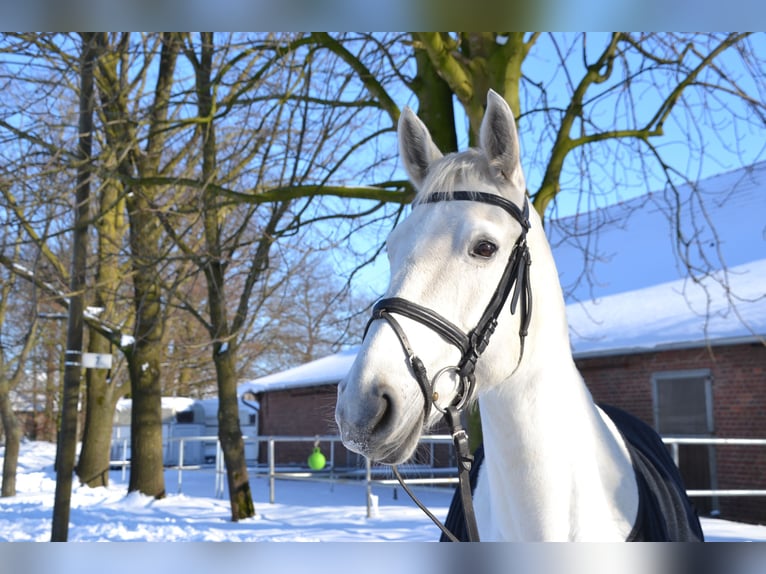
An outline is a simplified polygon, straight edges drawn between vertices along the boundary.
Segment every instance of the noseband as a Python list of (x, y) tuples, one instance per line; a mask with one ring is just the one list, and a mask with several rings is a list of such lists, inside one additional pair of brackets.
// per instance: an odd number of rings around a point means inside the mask
[[(460, 414), (475, 393), (475, 371), (476, 363), (487, 347), (496, 328), (499, 316), (512, 291), (510, 310), (513, 315), (520, 309), (520, 352), (516, 368), (522, 360), (532, 309), (532, 295), (529, 273), (531, 261), (526, 236), (530, 227), (528, 202), (526, 197), (522, 208), (500, 196), (482, 192), (457, 191), (450, 193), (436, 193), (423, 200), (424, 204), (446, 201), (473, 201), (501, 207), (521, 225), (522, 231), (510, 254), (500, 281), (476, 326), (466, 334), (451, 322), (432, 310), (402, 298), (394, 297), (381, 299), (374, 306), (365, 330), (365, 336), (372, 322), (378, 319), (385, 319), (395, 332), (406, 354), (411, 370), (423, 393), (424, 399), (424, 420), (428, 419), (432, 404), (443, 413), (450, 427), (457, 455), (461, 491), (470, 540), (479, 540), (471, 503), (468, 476), (473, 459), (468, 448), (468, 437), (460, 422)], [(461, 351), (461, 357), (457, 365), (441, 368), (430, 381), (424, 365), (412, 348), (404, 331), (391, 313), (407, 317), (428, 327)], [(439, 377), (449, 373), (456, 373), (460, 384), (456, 396), (448, 406), (442, 408), (437, 404), (438, 396), (434, 389)], [(450, 537), (454, 537), (415, 499), (418, 504)], [(396, 474), (405, 489), (414, 498), (394, 468)]]

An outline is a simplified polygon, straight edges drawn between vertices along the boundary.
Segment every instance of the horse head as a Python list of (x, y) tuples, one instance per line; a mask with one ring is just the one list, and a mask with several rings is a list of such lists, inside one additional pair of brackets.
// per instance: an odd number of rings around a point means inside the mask
[[(523, 337), (519, 337), (523, 313), (511, 313), (511, 307), (531, 296), (523, 277), (526, 260), (513, 260), (526, 246), (526, 231), (529, 227), (525, 182), (519, 159), (519, 144), (513, 114), (503, 98), (491, 90), (480, 132), (480, 147), (442, 156), (426, 127), (409, 108), (405, 108), (398, 123), (399, 154), (417, 193), (410, 215), (393, 230), (386, 243), (390, 267), (390, 284), (370, 323), (355, 361), (346, 378), (339, 384), (336, 418), (345, 446), (378, 462), (397, 464), (411, 457), (423, 430), (437, 421), (446, 407), (473, 399), (472, 381), (477, 380), (479, 392), (509, 377), (520, 360)], [(474, 360), (466, 356), (491, 303), (499, 301), (496, 315), (481, 335), (487, 338)], [(515, 290), (500, 297), (496, 293), (508, 275)]]

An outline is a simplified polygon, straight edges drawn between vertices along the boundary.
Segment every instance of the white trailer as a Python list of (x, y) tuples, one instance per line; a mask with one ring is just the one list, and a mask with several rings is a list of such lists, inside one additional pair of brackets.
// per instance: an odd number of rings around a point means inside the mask
[[(162, 397), (162, 407), (163, 462), (167, 466), (175, 466), (180, 462), (180, 438), (185, 438), (183, 460), (184, 466), (215, 463), (218, 429), (218, 398), (196, 399), (184, 397)], [(115, 410), (110, 458), (113, 461), (130, 460), (131, 415), (132, 407), (132, 399), (120, 399)], [(240, 425), (244, 438), (255, 438), (258, 434), (259, 406), (257, 402), (240, 398), (239, 409)], [(258, 460), (258, 441), (245, 441), (245, 456), (247, 464), (256, 464)], [(196, 437), (208, 437), (204, 440), (192, 440)]]

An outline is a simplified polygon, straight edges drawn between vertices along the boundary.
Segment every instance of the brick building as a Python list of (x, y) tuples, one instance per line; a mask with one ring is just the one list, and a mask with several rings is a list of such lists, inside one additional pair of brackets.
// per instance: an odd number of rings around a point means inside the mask
[[(355, 350), (350, 350), (326, 357), (277, 373), (240, 384), (239, 393), (252, 393), (260, 405), (260, 422), (259, 435), (263, 437), (274, 436), (296, 436), (337, 435), (334, 414), (338, 383), (349, 369), (355, 356)], [(311, 452), (314, 444), (302, 442), (280, 443), (275, 449), (275, 462), (281, 465), (303, 465)], [(356, 455), (346, 450), (340, 443), (335, 443), (334, 461), (337, 466), (355, 466), (360, 463)], [(323, 452), (328, 457), (330, 444), (319, 444)], [(261, 463), (266, 463), (266, 449), (262, 448), (260, 454)]]
[[(697, 185), (670, 189), (577, 217), (554, 221), (548, 232), (567, 299), (567, 311), (573, 355), (595, 400), (624, 408), (653, 426), (661, 435), (694, 438), (766, 438), (766, 162), (704, 180)], [(688, 489), (766, 489), (766, 446), (680, 445), (679, 464)], [(694, 498), (701, 514), (720, 512), (723, 517), (766, 523), (766, 497), (740, 497)]]
[[(290, 436), (304, 437), (338, 435), (334, 414), (337, 395), (337, 385), (349, 370), (356, 355), (356, 349), (352, 348), (281, 372), (269, 375), (241, 384), (238, 391), (242, 394), (251, 393), (260, 405), (259, 435), (264, 438), (271, 436), (281, 437)], [(280, 442), (275, 447), (275, 461), (277, 465), (306, 466), (307, 459), (313, 448), (312, 442)], [(454, 457), (450, 445), (441, 444), (421, 448), (415, 457), (416, 461), (437, 466), (454, 466)], [(364, 458), (349, 451), (338, 441), (332, 448), (335, 467), (341, 468), (360, 468), (364, 466)], [(330, 459), (331, 445), (326, 441), (321, 441), (319, 446), (326, 457)], [(267, 450), (262, 447), (260, 453), (260, 463), (267, 463)], [(447, 429), (438, 426), (433, 429), (433, 434), (445, 434)]]

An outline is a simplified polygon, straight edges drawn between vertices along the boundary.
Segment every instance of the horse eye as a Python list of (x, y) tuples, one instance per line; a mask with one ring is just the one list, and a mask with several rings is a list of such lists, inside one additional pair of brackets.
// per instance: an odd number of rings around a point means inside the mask
[(485, 258), (489, 258), (493, 256), (498, 250), (498, 246), (492, 242), (487, 240), (480, 241), (473, 247), (472, 254), (478, 257)]

